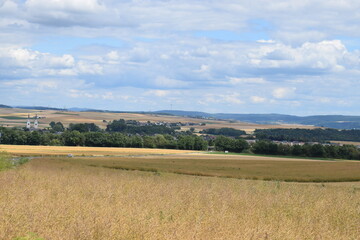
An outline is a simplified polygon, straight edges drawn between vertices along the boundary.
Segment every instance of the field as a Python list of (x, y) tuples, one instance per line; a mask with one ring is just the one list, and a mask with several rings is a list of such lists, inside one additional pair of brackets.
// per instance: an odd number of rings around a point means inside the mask
[[(46, 159), (57, 160), (79, 165), (127, 170), (137, 170), (155, 172), (166, 172), (190, 175), (248, 179), (274, 180), (302, 182), (331, 182), (360, 181), (360, 161), (336, 160), (324, 160), (293, 158), (274, 157), (251, 155), (239, 155), (209, 154), (205, 152), (164, 149), (126, 148), (73, 147), (54, 146), (0, 145), (0, 151), (4, 151), (15, 156), (41, 156), (58, 157)], [(67, 158), (70, 153), (75, 158)]]
[[(238, 155), (217, 155), (185, 151), (150, 149), (120, 149), (106, 152), (101, 148), (22, 146), (13, 146), (1, 145), (1, 150), (6, 150), (14, 156), (36, 154), (41, 153), (42, 157), (33, 158), (29, 162), (10, 170), (0, 171), (0, 239), (8, 240), (17, 239), (172, 239), (342, 239), (357, 239), (360, 234), (360, 181), (356, 181), (360, 175), (360, 162), (348, 161), (331, 161)], [(77, 156), (72, 158), (61, 156), (54, 156), (69, 151)], [(276, 181), (246, 180), (240, 178), (276, 179)], [(307, 182), (318, 180), (326, 181), (321, 183)], [(327, 182), (351, 180), (355, 182)], [(280, 180), (294, 181), (298, 180), (303, 182), (285, 182)]]
[(309, 161), (298, 159), (289, 160), (267, 157), (244, 156), (232, 157), (220, 157), (205, 155), (200, 155), (188, 154), (186, 155), (158, 156), (130, 157), (104, 157), (78, 158), (69, 160), (65, 159), (62, 161), (70, 161), (77, 164), (96, 167), (101, 167), (125, 170), (138, 170), (156, 172), (166, 172), (190, 175), (220, 177), (246, 179), (253, 179), (287, 181), (304, 182), (331, 182), (360, 181), (360, 162), (350, 161), (333, 162), (329, 161)]
[(38, 158), (16, 169), (0, 172), (0, 182), (1, 186), (0, 201), (0, 239), (13, 239), (31, 234), (47, 239), (212, 239), (358, 239), (360, 221), (359, 214), (360, 184), (356, 182), (352, 183), (288, 183), (282, 182), (245, 180), (181, 175), (168, 173), (157, 173), (134, 171), (125, 171), (87, 166), (57, 159)]
[[(39, 110), (17, 109), (12, 109), (0, 108), (0, 125), (9, 127), (16, 126), (25, 126), (28, 113), (33, 117), (36, 113), (40, 117), (39, 122), (39, 127), (44, 128), (49, 127), (50, 121), (61, 122), (66, 126), (71, 123), (93, 123), (105, 129), (108, 121), (121, 119), (130, 120), (136, 120), (142, 122), (150, 121), (153, 122), (157, 122), (161, 121), (174, 123), (179, 122), (185, 123), (189, 122), (198, 123), (206, 123), (206, 126), (194, 126), (197, 132), (198, 131), (209, 128), (218, 128), (229, 127), (246, 131), (251, 132), (257, 129), (280, 128), (314, 128), (313, 126), (285, 124), (283, 125), (265, 125), (241, 122), (237, 121), (215, 120), (209, 120), (166, 115), (150, 114), (124, 113), (114, 113), (92, 112), (65, 112), (50, 110)], [(186, 126), (181, 128), (187, 131), (190, 127)]]
[(165, 154), (188, 153), (194, 152), (195, 151), (177, 150), (169, 149), (165, 149), (127, 148), (98, 147), (82, 147), (60, 146), (39, 146), (17, 145), (0, 145), (0, 152), (5, 151), (11, 154), (18, 156), (66, 156), (70, 154), (74, 156), (106, 156), (141, 155), (146, 155), (153, 154), (158, 155)]
[(350, 145), (360, 146), (360, 142), (356, 142), (346, 141), (330, 141), (331, 143), (335, 143), (343, 145), (347, 145), (345, 144)]

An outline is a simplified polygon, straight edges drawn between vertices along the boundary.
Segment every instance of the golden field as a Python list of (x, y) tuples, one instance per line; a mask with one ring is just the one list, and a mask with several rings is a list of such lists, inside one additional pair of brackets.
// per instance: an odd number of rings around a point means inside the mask
[(65, 156), (69, 154), (76, 156), (112, 156), (131, 155), (168, 154), (190, 153), (195, 151), (180, 150), (168, 149), (157, 149), (135, 148), (126, 148), (104, 147), (90, 147), (56, 146), (40, 146), (18, 145), (0, 145), (0, 152), (4, 151), (17, 156)]
[(360, 142), (345, 141), (330, 141), (331, 143), (335, 143), (343, 145), (351, 145), (360, 146)]
[[(205, 126), (194, 126), (195, 130), (198, 131), (209, 128), (219, 128), (228, 127), (243, 130), (250, 133), (256, 129), (281, 128), (306, 128), (311, 129), (316, 127), (305, 125), (294, 125), (290, 124), (276, 125), (268, 125), (248, 123), (238, 121), (216, 120), (210, 120), (167, 115), (151, 114), (125, 113), (88, 112), (68, 112), (49, 110), (44, 110), (12, 109), (0, 108), (0, 125), (9, 127), (16, 126), (25, 126), (28, 113), (33, 117), (36, 114), (43, 119), (39, 119), (39, 124), (40, 128), (44, 128), (49, 127), (49, 123), (53, 121), (56, 122), (62, 122), (66, 127), (71, 123), (94, 123), (102, 128), (106, 127), (108, 121), (118, 120), (118, 119), (135, 120), (142, 122), (148, 122), (146, 121), (157, 122), (161, 121), (174, 123), (179, 122), (207, 123)], [(182, 127), (183, 130), (187, 130), (191, 127)]]
[(127, 171), (87, 166), (64, 161), (59, 158), (37, 158), (15, 169), (0, 172), (0, 239), (8, 240), (28, 235), (32, 233), (40, 238), (53, 240), (72, 239), (202, 239), (332, 239), (359, 239), (360, 231), (360, 183), (289, 183), (273, 181), (261, 181), (180, 175), (176, 174)]

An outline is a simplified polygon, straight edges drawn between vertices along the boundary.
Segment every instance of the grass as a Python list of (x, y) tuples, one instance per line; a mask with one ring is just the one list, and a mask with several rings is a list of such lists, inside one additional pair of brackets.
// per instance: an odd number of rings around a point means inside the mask
[(9, 169), (26, 163), (29, 161), (29, 158), (23, 157), (13, 157), (9, 154), (6, 152), (0, 152), (0, 171)]
[(336, 161), (346, 161), (345, 159), (341, 159), (325, 158), (312, 157), (298, 156), (293, 156), (275, 155), (256, 154), (250, 153), (235, 153), (231, 152), (227, 153), (223, 152), (207, 152), (207, 154), (224, 155), (234, 155), (253, 156), (266, 157), (281, 158), (298, 159), (317, 160)]
[(51, 239), (55, 240), (66, 239), (228, 239), (320, 239), (356, 240), (360, 234), (360, 199), (360, 183), (327, 183), (323, 184), (311, 183), (289, 183), (274, 181), (259, 181), (179, 175), (168, 173), (157, 173), (134, 171), (122, 171), (106, 168), (91, 167), (78, 163), (77, 159), (73, 161), (64, 161), (60, 158), (38, 158), (16, 169), (0, 172), (0, 239)]
[(75, 113), (63, 112), (55, 112), (52, 114), (66, 115), (78, 116), (80, 114)]
[(0, 116), (0, 118), (11, 120), (20, 120), (27, 119), (27, 117), (12, 116)]
[(293, 182), (339, 182), (360, 181), (360, 163), (352, 161), (341, 161), (337, 162), (323, 161), (311, 161), (291, 160), (259, 157), (247, 158), (243, 156), (230, 158), (226, 157), (209, 157), (202, 155), (193, 155), (156, 156), (132, 157), (109, 157), (103, 158), (99, 157), (66, 159), (62, 160), (86, 166), (110, 168), (124, 170), (134, 170), (156, 172), (165, 172), (190, 175), (220, 177), (246, 179), (273, 180)]
[(0, 152), (0, 171), (8, 169), (12, 167), (12, 164), (10, 159), (10, 155), (5, 152)]

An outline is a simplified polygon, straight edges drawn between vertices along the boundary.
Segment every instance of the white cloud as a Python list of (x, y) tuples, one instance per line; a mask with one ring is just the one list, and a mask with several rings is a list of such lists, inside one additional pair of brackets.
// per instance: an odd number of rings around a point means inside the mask
[(199, 104), (206, 105), (208, 105), (214, 103), (234, 104), (236, 105), (245, 103), (239, 98), (240, 94), (235, 92), (236, 93), (227, 92), (229, 93), (222, 94), (224, 93), (212, 94), (214, 93), (208, 94), (207, 93), (204, 99), (199, 100)]
[[(106, 13), (106, 7), (98, 2), (97, 0), (75, 0), (77, 1), (69, 0), (27, 0), (25, 3), (25, 7), (29, 22), (53, 26), (70, 26), (75, 25), (94, 26), (98, 24), (91, 17), (91, 15), (100, 15)], [(103, 23), (103, 20), (99, 19), (100, 23)]]
[(166, 90), (151, 90), (149, 91), (148, 91), (144, 94), (147, 95), (152, 95), (158, 97), (164, 97), (169, 95), (172, 94), (172, 91)]
[(179, 80), (173, 79), (167, 77), (161, 76), (160, 76), (155, 79), (155, 84), (157, 87), (174, 88), (181, 88), (189, 85), (188, 84), (188, 83)]
[(252, 102), (255, 103), (264, 103), (266, 100), (267, 99), (262, 97), (256, 96), (252, 96), (251, 99)]
[(281, 99), (294, 97), (295, 92), (296, 88), (294, 87), (291, 88), (287, 87), (279, 87), (281, 88), (277, 88), (272, 91), (272, 95), (277, 99)]
[[(170, 101), (176, 91), (182, 92), (176, 96), (181, 108), (196, 108), (198, 102), (215, 111), (233, 110), (238, 111), (246, 110), (245, 100), (254, 103), (271, 103), (272, 109), (265, 108), (263, 104), (251, 104), (252, 108), (246, 111), (289, 111), (290, 104), (302, 104), (303, 108), (312, 108), (308, 103), (315, 101), (321, 111), (327, 107), (333, 111), (332, 104), (343, 102), (348, 106), (359, 101), (360, 53), (359, 49), (360, 17), (356, 10), (360, 8), (360, 2), (355, 0), (273, 1), (255, 0), (250, 4), (228, 0), (220, 1), (132, 1), (95, 0), (63, 1), (51, 0), (0, 1), (0, 94), (5, 100), (17, 95), (18, 91), (30, 91), (32, 85), (42, 85), (42, 93), (48, 98), (58, 96), (62, 102), (65, 96), (55, 93), (62, 84), (81, 82), (80, 86), (64, 88), (74, 89), (72, 101), (79, 103), (84, 98), (86, 103), (97, 104), (103, 100), (107, 103), (118, 100), (120, 96), (126, 96), (125, 103), (134, 102), (160, 107), (163, 102)], [(154, 96), (160, 97), (162, 101), (151, 101)], [(113, 104), (118, 108), (130, 106)], [(338, 95), (345, 99), (340, 102)]]
[(229, 82), (234, 85), (243, 83), (256, 84), (261, 84), (266, 83), (265, 79), (261, 78), (242, 78), (230, 77), (226, 77), (230, 80)]

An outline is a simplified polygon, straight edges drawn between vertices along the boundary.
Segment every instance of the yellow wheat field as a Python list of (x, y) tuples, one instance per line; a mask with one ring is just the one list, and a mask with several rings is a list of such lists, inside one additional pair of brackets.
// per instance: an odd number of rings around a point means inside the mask
[(291, 240), (302, 239), (357, 240), (360, 235), (360, 183), (347, 183), (305, 184), (187, 176), (171, 174), (128, 171), (83, 166), (54, 159), (32, 159), (34, 160), (16, 169), (0, 172), (0, 239), (9, 240), (32, 233), (41, 238), (54, 240), (73, 239), (79, 240), (100, 239), (264, 239)]
[(190, 153), (195, 151), (180, 150), (168, 149), (157, 149), (135, 148), (125, 148), (103, 147), (82, 147), (60, 146), (40, 146), (18, 145), (0, 145), (0, 152), (5, 151), (11, 154), (21, 156), (36, 156), (59, 155), (64, 156), (70, 154), (77, 156), (85, 155), (86, 156), (102, 156), (131, 155), (141, 155), (164, 154), (169, 154)]

